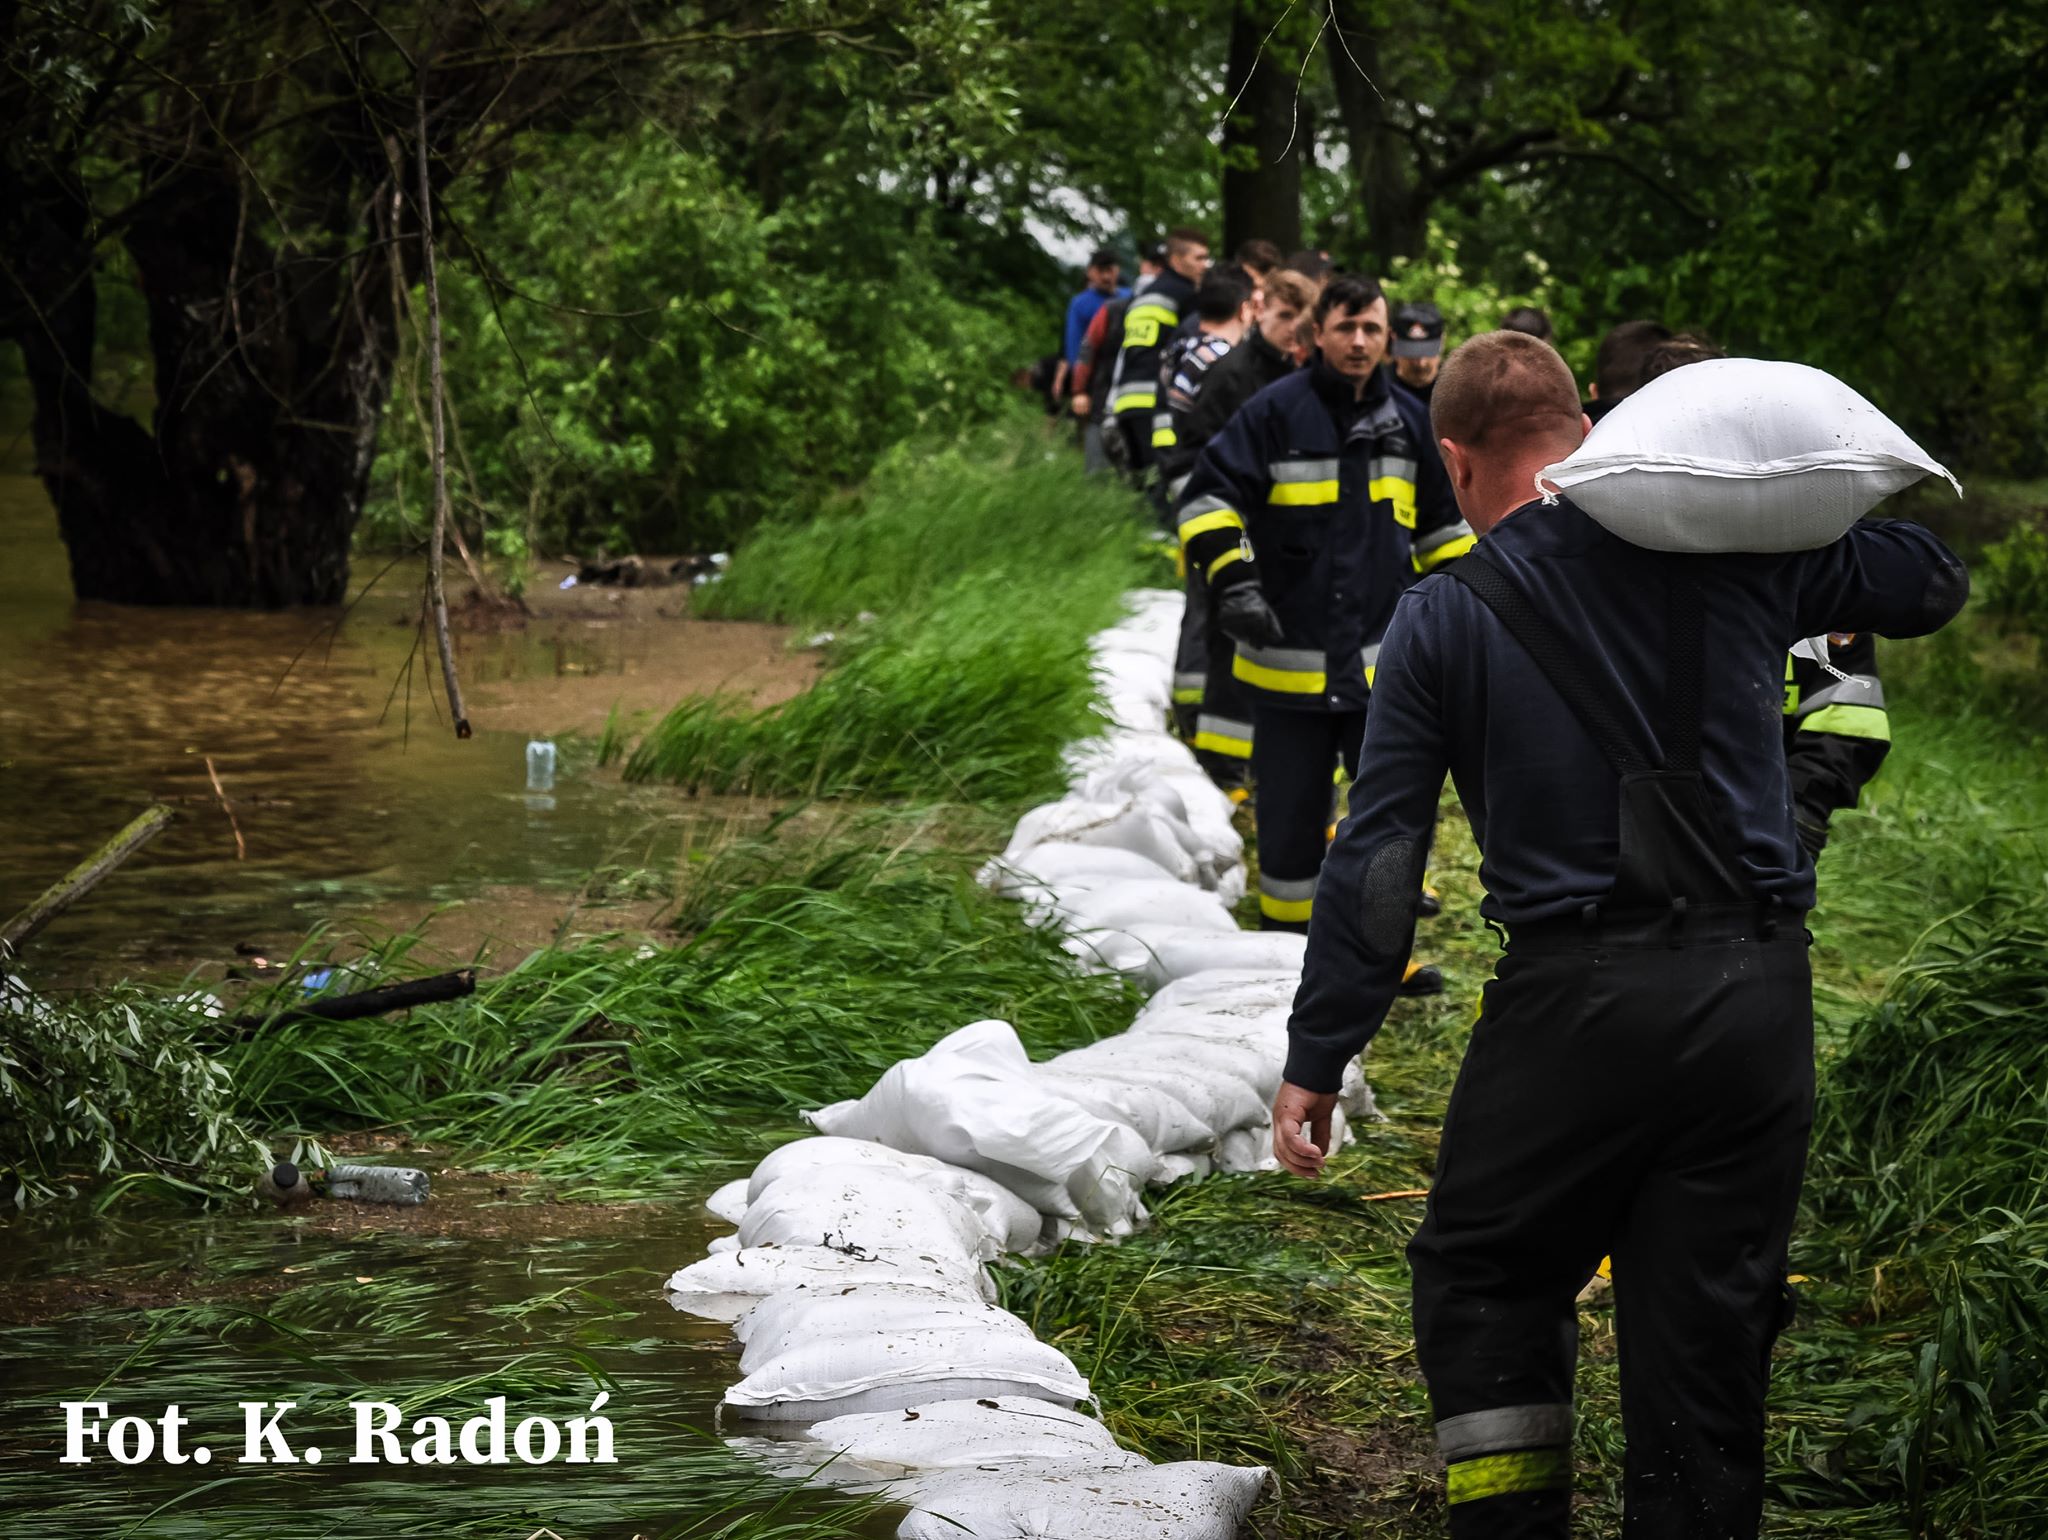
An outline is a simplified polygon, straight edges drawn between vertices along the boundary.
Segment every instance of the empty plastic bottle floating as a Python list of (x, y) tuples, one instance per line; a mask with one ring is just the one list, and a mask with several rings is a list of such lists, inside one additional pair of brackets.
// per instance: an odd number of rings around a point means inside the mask
[(318, 1197), (407, 1206), (424, 1205), (429, 1195), (429, 1177), (420, 1169), (343, 1164), (331, 1166), (322, 1171), (301, 1172), (292, 1162), (279, 1162), (257, 1183), (260, 1192), (282, 1206), (292, 1207)]
[(551, 741), (531, 740), (526, 747), (526, 787), (529, 792), (543, 792), (551, 790), (554, 784), (557, 759), (556, 747)]

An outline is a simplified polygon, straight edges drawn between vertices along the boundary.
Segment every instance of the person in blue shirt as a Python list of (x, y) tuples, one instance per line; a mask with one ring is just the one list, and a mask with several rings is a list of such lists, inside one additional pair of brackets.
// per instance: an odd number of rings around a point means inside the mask
[(1089, 325), (1102, 306), (1116, 299), (1129, 298), (1130, 290), (1119, 285), (1120, 259), (1114, 249), (1100, 248), (1092, 255), (1087, 266), (1088, 286), (1073, 297), (1067, 308), (1060, 364), (1053, 390), (1055, 398), (1063, 398), (1067, 379), (1079, 359), (1083, 341)]
[(1431, 405), (1447, 478), (1478, 544), (1450, 569), (1406, 588), (1384, 633), (1350, 812), (1323, 864), (1275, 1117), (1275, 1155), (1296, 1175), (1320, 1174), (1341, 1075), (1387, 1017), (1410, 948), (1421, 866), (1448, 771), (1479, 845), (1485, 914), (1507, 937), (1446, 1112), (1425, 1218), (1409, 1248), (1418, 1362), (1432, 1399), (1453, 1540), (1563, 1540), (1569, 1526), (1577, 1293), (1611, 1255), (1625, 1443), (1623, 1527), (1632, 1540), (1743, 1540), (1759, 1533), (1764, 1483), (1765, 1398), (1772, 1344), (1791, 1316), (1786, 1257), (1810, 1131), (1814, 1085), (1812, 987), (1803, 917), (1814, 901), (1814, 867), (1796, 832), (1779, 708), (1785, 652), (1796, 639), (1832, 631), (1915, 637), (1945, 625), (1968, 597), (1964, 568), (1935, 536), (1911, 523), (1865, 519), (1828, 547), (1775, 554), (1674, 555), (1627, 545), (1567, 500), (1532, 497), (1535, 476), (1576, 448), (1589, 429), (1569, 367), (1545, 342), (1498, 331), (1469, 341), (1445, 362)]

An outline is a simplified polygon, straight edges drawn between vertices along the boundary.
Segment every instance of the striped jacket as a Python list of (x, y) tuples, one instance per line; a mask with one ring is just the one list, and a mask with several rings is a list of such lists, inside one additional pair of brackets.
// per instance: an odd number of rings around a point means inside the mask
[(1351, 383), (1319, 360), (1256, 394), (1202, 452), (1178, 503), (1178, 528), (1189, 569), (1202, 571), (1216, 595), (1246, 581), (1259, 581), (1286, 634), (1276, 648), (1238, 646), (1232, 672), (1259, 704), (1304, 710), (1358, 710), (1366, 704), (1379, 646), (1397, 598), (1415, 578), (1470, 550), (1475, 538), (1458, 513), (1422, 404), (1375, 373), (1362, 402), (1353, 400)]
[(1158, 382), (1161, 357), (1185, 316), (1193, 313), (1195, 285), (1169, 267), (1133, 296), (1123, 316), (1123, 332), (1108, 401), (1108, 411), (1119, 418), (1136, 413), (1149, 439), (1153, 414), (1161, 404)]
[[(1802, 843), (1812, 853), (1825, 845), (1832, 812), (1857, 805), (1862, 786), (1874, 777), (1889, 752), (1890, 731), (1872, 634), (1837, 634), (1802, 642), (1787, 656), (1785, 670), (1784, 725), (1786, 755), (1795, 817)], [(1822, 666), (1815, 643), (1824, 642), (1830, 668)]]

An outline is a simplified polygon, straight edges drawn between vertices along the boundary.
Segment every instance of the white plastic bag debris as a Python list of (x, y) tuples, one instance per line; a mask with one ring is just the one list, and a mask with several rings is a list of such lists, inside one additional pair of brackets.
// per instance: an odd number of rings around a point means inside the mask
[(1158, 809), (1130, 798), (1100, 803), (1070, 797), (1032, 809), (1019, 822), (1004, 855), (1006, 860), (1047, 841), (1100, 845), (1130, 851), (1164, 868), (1174, 880), (1186, 882), (1198, 880), (1199, 871), (1191, 829), (1166, 817)]
[(799, 1289), (765, 1297), (734, 1324), (733, 1334), (746, 1350), (741, 1363), (748, 1370), (804, 1342), (830, 1336), (874, 1335), (899, 1328), (942, 1325), (972, 1327), (1026, 1337), (1033, 1335), (1028, 1324), (1009, 1312), (982, 1300), (953, 1298), (919, 1287), (893, 1283), (853, 1285), (833, 1290)]
[(1291, 970), (1298, 978), (1305, 948), (1306, 936), (1283, 932), (1242, 932), (1229, 936), (1183, 932), (1150, 940), (1152, 958), (1144, 970), (1147, 980), (1157, 988), (1188, 975), (1219, 968), (1250, 968), (1272, 971)]
[(1089, 1398), (1088, 1384), (1062, 1352), (1033, 1338), (979, 1327), (945, 1325), (903, 1329), (866, 1337), (827, 1337), (801, 1343), (756, 1368), (724, 1393), (724, 1404), (744, 1416), (773, 1421), (810, 1421), (843, 1415), (898, 1410), (926, 1401), (1016, 1396), (1069, 1406)]
[(836, 1290), (863, 1283), (884, 1283), (926, 1288), (956, 1298), (994, 1299), (995, 1287), (981, 1266), (917, 1253), (859, 1254), (815, 1246), (750, 1247), (727, 1254), (715, 1254), (676, 1271), (665, 1284), (668, 1301), (675, 1309), (708, 1319), (732, 1321), (764, 1297), (793, 1289)]
[(1098, 1229), (1123, 1234), (1143, 1216), (1137, 1193), (1151, 1172), (1151, 1152), (1129, 1128), (1091, 1115), (1042, 1086), (1012, 1026), (986, 1020), (958, 1029), (919, 1057), (893, 1065), (866, 1096), (804, 1114), (823, 1133), (871, 1139), (982, 1172), (1046, 1214), (1085, 1218)]
[[(1119, 1448), (1106, 1427), (1092, 1417), (1042, 1400), (1004, 1397), (926, 1402), (902, 1410), (835, 1417), (815, 1424), (801, 1444), (771, 1449), (761, 1440), (749, 1440), (750, 1451), (773, 1454), (778, 1468), (789, 1469), (793, 1458), (815, 1470), (820, 1483), (841, 1487), (878, 1481), (895, 1482), (922, 1472), (1078, 1463), (1102, 1470), (1146, 1467), (1143, 1457)], [(908, 1488), (894, 1489), (905, 1497), (926, 1482), (916, 1481)]]
[(1054, 888), (1083, 888), (1130, 880), (1175, 880), (1166, 868), (1140, 854), (1112, 847), (1052, 841), (1025, 849), (1014, 856), (997, 858), (984, 865), (978, 879), (998, 894), (1027, 898), (1051, 892)]
[(897, 1532), (899, 1540), (1178, 1540), (1232, 1540), (1262, 1490), (1267, 1472), (1261, 1467), (1233, 1467), (1201, 1461), (1153, 1466), (1109, 1469), (1062, 1466), (954, 1473), (922, 1485), (914, 1507)]
[(1148, 881), (1127, 881), (1085, 889), (1056, 888), (1053, 907), (1072, 930), (1117, 929), (1148, 923), (1222, 932), (1236, 932), (1236, 921), (1214, 894), (1192, 885), (1163, 879)]
[(835, 1168), (863, 1167), (908, 1176), (914, 1181), (934, 1187), (976, 1213), (1001, 1252), (1027, 1251), (1036, 1243), (1043, 1216), (1030, 1204), (988, 1176), (923, 1155), (906, 1153), (872, 1141), (820, 1136), (787, 1144), (764, 1158), (748, 1183), (749, 1197), (757, 1197), (775, 1181), (802, 1174), (832, 1173)]
[(1824, 371), (1791, 362), (1721, 358), (1663, 374), (1618, 404), (1573, 455), (1540, 471), (1538, 480), (1553, 483), (1613, 535), (1648, 549), (1693, 553), (1789, 551), (1823, 546), (1838, 538), (1884, 498), (1933, 474), (1961, 490), (1954, 477), (1861, 394)]
[(742, 1222), (749, 1199), (749, 1181), (743, 1178), (725, 1184), (714, 1191), (704, 1204), (706, 1211), (722, 1222), (736, 1226)]
[(866, 1167), (851, 1167), (773, 1183), (749, 1205), (738, 1233), (742, 1246), (824, 1246), (873, 1253), (892, 1251), (927, 1253), (966, 1261), (993, 1259), (1000, 1251), (977, 1215), (955, 1199), (908, 1176)]

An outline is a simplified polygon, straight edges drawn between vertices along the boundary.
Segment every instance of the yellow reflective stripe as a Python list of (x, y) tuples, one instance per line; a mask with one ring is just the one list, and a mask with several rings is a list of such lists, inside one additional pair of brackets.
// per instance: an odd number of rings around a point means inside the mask
[(1414, 564), (1418, 572), (1426, 573), (1441, 565), (1466, 554), (1476, 545), (1476, 535), (1467, 534), (1441, 544), (1428, 551), (1418, 551), (1414, 553)]
[(1178, 442), (1175, 430), (1170, 427), (1154, 429), (1151, 441), (1154, 448), (1173, 447)]
[(1307, 922), (1311, 917), (1313, 899), (1283, 900), (1261, 893), (1259, 897), (1259, 909), (1263, 917), (1285, 923), (1296, 923)]
[(1396, 522), (1412, 531), (1416, 522), (1416, 485), (1411, 479), (1384, 475), (1368, 483), (1368, 498), (1375, 502), (1386, 501), (1392, 504)]
[(1335, 479), (1311, 482), (1277, 482), (1272, 485), (1268, 499), (1270, 506), (1311, 506), (1333, 504), (1339, 500), (1339, 483)]
[(1134, 303), (1126, 310), (1126, 325), (1133, 319), (1141, 319), (1149, 315), (1156, 316), (1162, 325), (1177, 325), (1180, 319), (1178, 307), (1162, 299), (1154, 299), (1147, 297)]
[(1879, 706), (1837, 704), (1823, 707), (1800, 720), (1800, 730), (1890, 743), (1891, 738), (1886, 710)]
[(1219, 732), (1205, 730), (1197, 732), (1193, 745), (1196, 750), (1211, 752), (1238, 759), (1248, 759), (1252, 751), (1252, 740), (1230, 736)]
[(1252, 662), (1241, 655), (1233, 657), (1232, 669), (1233, 677), (1254, 686), (1281, 693), (1304, 694), (1323, 694), (1327, 677), (1323, 671), (1297, 671), (1272, 668)]
[(1184, 546), (1197, 536), (1218, 529), (1244, 529), (1243, 518), (1234, 510), (1226, 508), (1197, 515), (1181, 523), (1177, 531)]
[(1205, 691), (1201, 686), (1189, 688), (1174, 688), (1171, 693), (1171, 699), (1174, 703), (1183, 704), (1195, 703), (1201, 701), (1204, 697)]
[(1212, 583), (1219, 572), (1232, 563), (1245, 560), (1246, 554), (1241, 544), (1229, 549), (1208, 564), (1205, 570), (1205, 578)]
[(1482, 1457), (1448, 1465), (1448, 1503), (1455, 1504), (1523, 1492), (1568, 1487), (1570, 1483), (1569, 1454), (1565, 1449), (1551, 1448)]
[(1119, 413), (1135, 410), (1151, 410), (1156, 404), (1157, 397), (1156, 388), (1151, 390), (1141, 389), (1126, 390), (1114, 397), (1111, 404), (1113, 409)]

